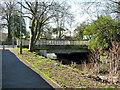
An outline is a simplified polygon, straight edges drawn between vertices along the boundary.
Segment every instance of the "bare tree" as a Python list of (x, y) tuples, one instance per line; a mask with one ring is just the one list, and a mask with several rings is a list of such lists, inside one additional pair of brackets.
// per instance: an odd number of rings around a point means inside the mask
[(58, 33), (58, 38), (60, 38), (64, 35), (62, 35), (62, 31), (65, 30), (65, 25), (66, 21), (70, 20), (71, 17), (69, 17), (73, 15), (72, 14), (71, 15), (69, 11), (70, 7), (69, 4), (68, 6), (66, 2), (62, 2), (61, 4), (57, 3), (55, 3), (55, 9), (56, 7), (55, 14), (56, 12), (56, 17), (54, 17), (54, 21), (56, 25), (57, 28), (55, 29), (57, 30), (56, 33)]
[(26, 0), (24, 0), (27, 6), (23, 5), (22, 4), (23, 8), (24, 8), (30, 12), (31, 16), (32, 17), (26, 16), (30, 19), (31, 19), (30, 33), (30, 37), (29, 50), (32, 51), (34, 50), (35, 45), (37, 41), (40, 37), (40, 36), (43, 31), (43, 27), (48, 24), (50, 23), (50, 19), (54, 18), (52, 17), (57, 17), (57, 16), (56, 12), (59, 8), (54, 1), (50, 2), (38, 2), (38, 0), (33, 1), (35, 2), (30, 2)]
[(11, 28), (12, 21), (11, 23), (12, 19), (12, 18), (14, 11), (13, 11), (16, 7), (15, 8), (16, 4), (17, 3), (11, 2), (3, 2), (3, 4), (1, 4), (2, 13), (1, 18), (1, 20), (5, 21), (2, 23), (2, 26), (6, 27), (8, 30), (8, 41), (10, 42), (12, 38), (11, 31), (12, 33)]

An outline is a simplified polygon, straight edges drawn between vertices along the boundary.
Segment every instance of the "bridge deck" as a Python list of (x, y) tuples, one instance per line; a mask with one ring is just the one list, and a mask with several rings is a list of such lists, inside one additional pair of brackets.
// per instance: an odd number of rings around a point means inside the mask
[(73, 49), (55, 49), (53, 50), (48, 50), (47, 53), (52, 53), (61, 54), (65, 54), (78, 53), (88, 53), (90, 51), (87, 49), (77, 49), (79, 50)]
[[(76, 41), (70, 40), (72, 41), (66, 40), (38, 40), (36, 43), (36, 45), (86, 45), (86, 42), (88, 41)], [(29, 45), (29, 40), (22, 40), (22, 45)], [(17, 40), (17, 45), (20, 45), (20, 39)]]
[[(86, 45), (87, 41), (74, 41), (70, 40), (72, 41), (66, 40), (38, 40), (36, 44), (38, 46), (36, 50), (40, 51), (40, 53), (42, 53), (45, 57), (46, 55), (46, 53), (50, 53), (63, 54), (78, 53), (85, 53), (90, 51), (88, 50)], [(27, 40), (22, 40), (22, 45), (29, 45), (29, 41)], [(20, 41), (18, 38), (17, 43), (17, 45), (20, 45)]]

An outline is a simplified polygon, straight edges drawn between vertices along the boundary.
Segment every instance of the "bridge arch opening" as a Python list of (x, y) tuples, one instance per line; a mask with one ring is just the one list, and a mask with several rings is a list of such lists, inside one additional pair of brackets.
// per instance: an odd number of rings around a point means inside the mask
[(77, 53), (63, 54), (55, 54), (57, 55), (57, 59), (59, 62), (63, 62), (61, 63), (65, 65), (66, 63), (68, 65), (72, 63), (70, 62), (75, 62), (76, 64), (80, 64), (84, 62), (88, 62), (88, 57), (89, 53), (87, 52), (85, 53)]

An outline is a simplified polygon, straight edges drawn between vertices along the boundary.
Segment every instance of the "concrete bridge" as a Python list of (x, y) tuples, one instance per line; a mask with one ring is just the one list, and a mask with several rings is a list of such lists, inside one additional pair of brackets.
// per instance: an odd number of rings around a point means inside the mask
[[(42, 40), (38, 40), (36, 44), (37, 50), (41, 53), (39, 54), (44, 54), (42, 55), (46, 56), (46, 53), (52, 53), (59, 54), (63, 54), (78, 53), (86, 53), (90, 51), (87, 49), (87, 44), (86, 46), (87, 41), (80, 41), (66, 40), (46, 40), (40, 39)], [(25, 46), (29, 45), (29, 40), (23, 40), (22, 38), (22, 45), (24, 46), (25, 44)], [(18, 38), (17, 43), (17, 45), (20, 45), (20, 41)]]
[[(38, 40), (36, 43), (36, 45), (54, 45), (52, 46), (57, 45), (63, 46), (68, 45), (86, 45), (86, 42), (88, 41), (81, 41), (77, 40), (79, 41), (71, 40), (47, 40), (41, 39), (42, 40)], [(26, 40), (22, 39), (22, 45), (29, 45), (29, 40)], [(17, 45), (20, 45), (20, 39), (17, 39)]]

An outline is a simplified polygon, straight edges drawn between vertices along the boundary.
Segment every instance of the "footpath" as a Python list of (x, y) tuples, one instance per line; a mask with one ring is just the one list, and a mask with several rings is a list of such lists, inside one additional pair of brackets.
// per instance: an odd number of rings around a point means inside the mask
[(38, 88), (38, 89), (42, 88), (47, 89), (54, 90), (52, 86), (45, 81), (42, 77), (28, 67), (23, 63), (9, 50), (2, 50), (2, 88), (27, 88), (31, 90), (32, 89)]

